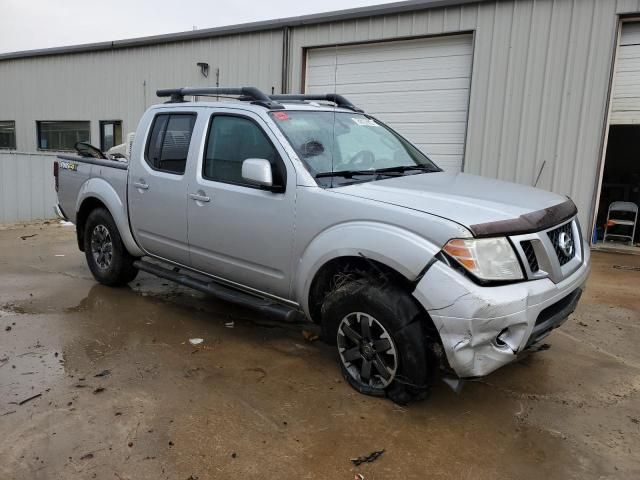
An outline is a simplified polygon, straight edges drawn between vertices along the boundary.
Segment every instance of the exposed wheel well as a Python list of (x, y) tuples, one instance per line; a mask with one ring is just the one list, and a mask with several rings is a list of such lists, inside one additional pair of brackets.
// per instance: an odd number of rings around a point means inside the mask
[[(392, 268), (380, 262), (364, 257), (349, 256), (336, 258), (324, 264), (316, 274), (312, 282), (309, 295), (309, 308), (312, 320), (320, 325), (322, 306), (327, 295), (335, 289), (340, 287), (346, 281), (364, 279), (382, 284), (391, 283), (411, 295), (415, 287), (414, 283)], [(424, 323), (426, 338), (430, 356), (439, 363), (442, 368), (448, 368), (440, 335), (431, 318), (418, 301), (413, 299), (421, 312), (420, 318)]]
[(395, 270), (380, 262), (364, 257), (349, 256), (341, 257), (331, 260), (321, 267), (315, 276), (310, 287), (309, 300), (309, 309), (313, 321), (320, 324), (321, 308), (327, 294), (348, 280), (367, 278), (373, 281), (384, 283), (390, 282), (408, 292), (413, 291), (412, 282)]
[(81, 251), (84, 251), (84, 233), (86, 220), (91, 212), (97, 208), (103, 208), (107, 209), (103, 202), (93, 197), (89, 197), (83, 201), (76, 217), (76, 230), (78, 246)]

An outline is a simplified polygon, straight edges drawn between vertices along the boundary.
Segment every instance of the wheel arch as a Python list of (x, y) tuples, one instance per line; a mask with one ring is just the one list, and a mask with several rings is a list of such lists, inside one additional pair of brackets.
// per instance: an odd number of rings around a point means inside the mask
[(76, 204), (76, 228), (78, 245), (80, 250), (84, 251), (84, 227), (89, 214), (96, 208), (105, 208), (113, 218), (123, 243), (128, 252), (133, 256), (143, 256), (144, 252), (140, 248), (135, 241), (130, 230), (127, 208), (114, 188), (106, 181), (100, 178), (91, 178), (84, 184), (82, 188)]
[(317, 317), (310, 309), (310, 297), (314, 283), (316, 296), (318, 282), (326, 281), (327, 274), (355, 262), (366, 270), (380, 273), (375, 268), (388, 274), (395, 280), (406, 286), (418, 278), (422, 270), (440, 250), (440, 247), (408, 230), (384, 223), (365, 221), (358, 221), (336, 225), (322, 232), (313, 239), (304, 250), (297, 267), (293, 294), (307, 315), (315, 321)]

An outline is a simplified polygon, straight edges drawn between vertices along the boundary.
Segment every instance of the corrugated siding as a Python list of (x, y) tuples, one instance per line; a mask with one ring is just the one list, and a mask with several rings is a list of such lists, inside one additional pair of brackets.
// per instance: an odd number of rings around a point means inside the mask
[(5, 153), (0, 152), (0, 223), (10, 223), (40, 219), (47, 219), (55, 217), (53, 207), (57, 202), (54, 184), (53, 171), (53, 165), (54, 157), (50, 155)]
[(597, 180), (618, 19), (617, 14), (640, 12), (640, 0), (518, 0), (492, 2), (301, 27), (294, 30), (291, 41), (291, 63), (289, 83), (293, 92), (302, 90), (303, 49), (317, 46), (470, 31), (475, 31), (474, 58), (469, 116), (464, 163), (464, 171), (531, 185), (540, 174), (537, 186), (571, 196), (579, 207), (581, 223), (587, 228), (590, 223)]
[[(159, 88), (187, 86), (216, 86), (216, 69), (220, 68), (220, 86), (254, 85), (268, 92), (281, 92), (282, 31), (266, 31), (262, 32), (118, 50), (0, 61), (0, 115), (1, 119), (16, 120), (17, 151), (32, 152), (36, 150), (36, 120), (91, 120), (91, 142), (99, 144), (99, 120), (123, 120), (123, 133), (134, 131), (141, 116), (148, 106), (160, 102), (154, 92)], [(197, 62), (209, 62), (210, 70), (208, 79), (201, 75)]]
[(611, 124), (640, 124), (640, 22), (638, 23), (627, 23), (623, 25), (614, 81), (614, 93), (612, 102), (611, 119)]

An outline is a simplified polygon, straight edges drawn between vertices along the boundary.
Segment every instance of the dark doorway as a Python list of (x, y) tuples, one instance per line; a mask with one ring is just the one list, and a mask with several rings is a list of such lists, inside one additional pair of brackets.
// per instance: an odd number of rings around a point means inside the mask
[[(640, 207), (640, 125), (611, 125), (609, 133), (598, 212), (594, 240), (602, 245), (606, 232), (607, 240), (603, 245), (636, 245), (640, 240), (640, 231), (636, 227), (633, 242), (626, 236), (631, 236), (634, 230), (633, 222), (637, 215), (632, 211), (634, 204), (636, 209)], [(617, 203), (613, 202), (625, 202), (625, 204)], [(610, 221), (607, 223), (608, 213)]]

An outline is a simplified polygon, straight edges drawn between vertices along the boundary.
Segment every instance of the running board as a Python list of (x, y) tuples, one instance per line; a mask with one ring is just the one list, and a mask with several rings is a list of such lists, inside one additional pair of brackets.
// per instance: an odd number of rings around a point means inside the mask
[(141, 260), (138, 260), (133, 263), (137, 269), (191, 288), (212, 296), (218, 299), (242, 306), (286, 322), (294, 322), (304, 320), (302, 315), (297, 309), (273, 302), (273, 301), (230, 288), (214, 281), (203, 281), (173, 269), (165, 268), (159, 265)]

